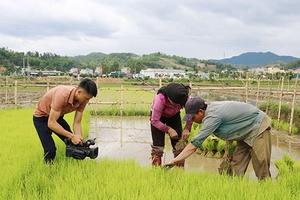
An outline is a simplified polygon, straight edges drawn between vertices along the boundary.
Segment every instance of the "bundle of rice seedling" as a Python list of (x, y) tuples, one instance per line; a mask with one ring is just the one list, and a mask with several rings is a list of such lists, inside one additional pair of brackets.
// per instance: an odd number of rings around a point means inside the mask
[(213, 138), (209, 137), (202, 143), (202, 146), (204, 150), (205, 152), (206, 150), (206, 152), (205, 156), (208, 157), (213, 157), (215, 148), (215, 141), (211, 139)]
[(216, 149), (217, 151), (214, 157), (221, 158), (223, 157), (226, 145), (226, 141), (219, 139), (218, 140), (216, 143)]

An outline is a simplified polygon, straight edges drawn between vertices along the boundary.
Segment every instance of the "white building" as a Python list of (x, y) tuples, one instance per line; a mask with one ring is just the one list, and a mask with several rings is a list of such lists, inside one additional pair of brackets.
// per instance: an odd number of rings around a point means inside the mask
[(139, 71), (141, 72), (139, 73), (143, 75), (141, 76), (152, 78), (176, 78), (174, 79), (178, 78), (185, 77), (185, 73), (184, 70), (166, 69), (149, 69), (151, 68), (144, 70)]
[(97, 66), (94, 72), (97, 76), (98, 75), (102, 76), (103, 72), (102, 66), (98, 66), (98, 68)]
[(131, 69), (128, 67), (123, 67), (121, 70), (122, 73), (126, 74), (131, 73)]
[(268, 69), (268, 73), (273, 74), (278, 73), (276, 72), (284, 73), (285, 71), (280, 69), (276, 67), (269, 67)]
[(82, 69), (80, 70), (80, 74), (88, 74), (86, 75), (90, 74), (93, 74), (93, 70), (88, 68), (84, 69)]
[(70, 69), (69, 73), (72, 74), (76, 74), (77, 75), (79, 70), (78, 69), (73, 67), (73, 68)]
[(258, 74), (262, 73), (263, 74), (267, 73), (268, 71), (268, 69), (264, 67), (255, 67), (257, 68), (249, 69), (250, 73), (251, 72)]

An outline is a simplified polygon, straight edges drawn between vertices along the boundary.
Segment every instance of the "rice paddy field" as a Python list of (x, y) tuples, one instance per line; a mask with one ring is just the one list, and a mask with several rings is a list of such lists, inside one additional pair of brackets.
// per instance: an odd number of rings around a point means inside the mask
[[(276, 179), (269, 179), (262, 182), (245, 178), (230, 177), (214, 173), (186, 171), (174, 168), (168, 171), (160, 168), (142, 167), (133, 160), (111, 160), (105, 157), (99, 161), (89, 159), (79, 160), (65, 157), (65, 144), (55, 137), (58, 151), (55, 161), (52, 165), (44, 164), (42, 148), (32, 122), (33, 108), (24, 108), (22, 109), (12, 109), (0, 110), (1, 135), (0, 168), (1, 175), (0, 184), (0, 199), (48, 199), (89, 199), (185, 199), (276, 199), (280, 200), (295, 199), (300, 199), (300, 162), (286, 157), (276, 162), (280, 176)], [(88, 137), (89, 127), (89, 112), (85, 112), (83, 126), (85, 137)], [(72, 122), (73, 113), (66, 116), (67, 121)]]
[(105, 85), (101, 84), (98, 88), (98, 94), (96, 98), (91, 99), (89, 109), (93, 115), (103, 115), (114, 116), (122, 114), (124, 116), (149, 116), (151, 104), (156, 93), (156, 91), (151, 89), (142, 89), (138, 87), (134, 86), (128, 86), (124, 87), (121, 85), (114, 84), (110, 85)]

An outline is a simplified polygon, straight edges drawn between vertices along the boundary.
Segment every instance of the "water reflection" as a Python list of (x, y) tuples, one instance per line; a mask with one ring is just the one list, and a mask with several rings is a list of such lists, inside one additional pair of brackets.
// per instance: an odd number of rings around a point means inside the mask
[[(150, 153), (151, 149), (150, 144), (152, 143), (150, 127), (149, 117), (93, 117), (91, 121), (90, 138), (96, 137), (96, 144), (99, 148), (99, 154), (98, 159), (106, 157), (112, 159), (132, 159), (144, 166), (151, 166)], [(282, 158), (285, 153), (295, 160), (299, 160), (300, 154), (300, 141), (281, 132), (273, 130), (272, 139), (272, 144), (271, 169), (272, 177), (276, 177), (278, 172), (274, 164), (274, 161)], [(217, 169), (222, 161), (221, 159), (213, 158), (207, 158), (201, 155), (195, 153), (186, 160), (185, 170), (203, 170), (218, 173)], [(171, 145), (168, 137), (166, 137), (166, 145), (163, 160), (164, 163), (172, 159), (173, 155)], [(247, 171), (249, 177), (255, 177), (255, 176), (251, 162)]]

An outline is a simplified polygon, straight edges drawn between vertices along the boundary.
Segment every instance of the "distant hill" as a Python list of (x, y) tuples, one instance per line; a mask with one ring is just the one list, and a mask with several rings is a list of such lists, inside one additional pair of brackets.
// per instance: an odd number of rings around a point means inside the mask
[(125, 66), (129, 65), (133, 67), (134, 66), (139, 65), (139, 68), (161, 68), (161, 69), (165, 68), (186, 69), (190, 68), (195, 65), (194, 63), (200, 60), (186, 58), (177, 56), (172, 56), (168, 55), (158, 52), (149, 54), (139, 55), (132, 53), (114, 53), (106, 54), (99, 52), (94, 52), (86, 55), (80, 55), (69, 58), (78, 62), (83, 62), (91, 64), (92, 63), (99, 65), (107, 64), (113, 64), (116, 62), (121, 66)]
[(113, 53), (107, 54), (99, 52), (93, 52), (86, 55), (80, 55), (71, 57), (61, 56), (51, 53), (27, 52), (28, 53), (20, 52), (15, 52), (3, 46), (0, 50), (0, 66), (6, 66), (8, 75), (16, 66), (23, 66), (23, 57), (29, 58), (32, 69), (46, 69), (50, 70), (54, 69), (65, 72), (69, 71), (70, 69), (74, 67), (82, 69), (87, 68), (95, 69), (98, 66), (102, 66), (105, 72), (116, 71), (120, 70), (123, 67), (130, 67), (135, 73), (139, 73), (143, 69), (151, 68), (160, 69), (179, 69), (189, 71), (207, 71), (212, 70), (221, 71), (225, 69), (229, 70), (234, 70), (238, 67), (249, 66), (247, 67), (263, 66), (273, 64), (279, 64), (280, 67), (286, 69), (299, 69), (300, 59), (292, 56), (279, 56), (271, 52), (263, 53), (262, 52), (258, 53), (249, 52), (231, 58), (219, 60), (200, 60), (196, 58), (189, 58), (173, 55), (169, 55), (159, 52), (148, 54), (139, 55), (132, 53)]
[(106, 54), (99, 52), (93, 52), (91, 53), (87, 54), (89, 55), (80, 55), (72, 57), (69, 58), (76, 60), (74, 61), (85, 62), (90, 62), (95, 60), (98, 59), (105, 57), (106, 57)]
[(124, 64), (131, 61), (131, 60), (139, 57), (139, 56), (133, 53), (111, 53), (105, 56), (101, 57), (95, 60), (103, 63), (111, 63), (116, 62)]
[[(93, 52), (87, 55), (82, 55), (71, 57), (70, 58), (78, 62), (95, 63), (101, 64), (102, 63), (111, 63), (118, 62), (122, 66), (126, 66), (130, 62), (142, 62), (144, 66), (146, 66), (149, 68), (170, 68), (185, 69), (193, 67), (194, 63), (200, 62), (200, 60), (181, 57), (179, 56), (170, 56), (159, 52), (141, 56), (133, 53), (114, 53), (106, 54), (99, 52)], [(269, 64), (282, 63), (290, 63), (293, 61), (300, 59), (295, 57), (289, 56), (280, 56), (275, 54), (271, 52), (248, 52), (240, 55), (229, 58), (219, 60), (211, 59), (208, 62), (224, 64), (228, 64), (234, 66), (247, 66), (251, 67), (260, 66), (264, 66)]]
[(244, 53), (238, 56), (236, 56), (229, 58), (218, 60), (212, 60), (212, 61), (229, 64), (235, 65), (252, 66), (263, 66), (269, 64), (273, 64), (279, 62), (283, 62), (288, 63), (300, 59), (295, 57), (289, 56), (279, 56), (271, 52), (264, 52), (266, 53), (260, 52), (247, 52), (249, 53)]

